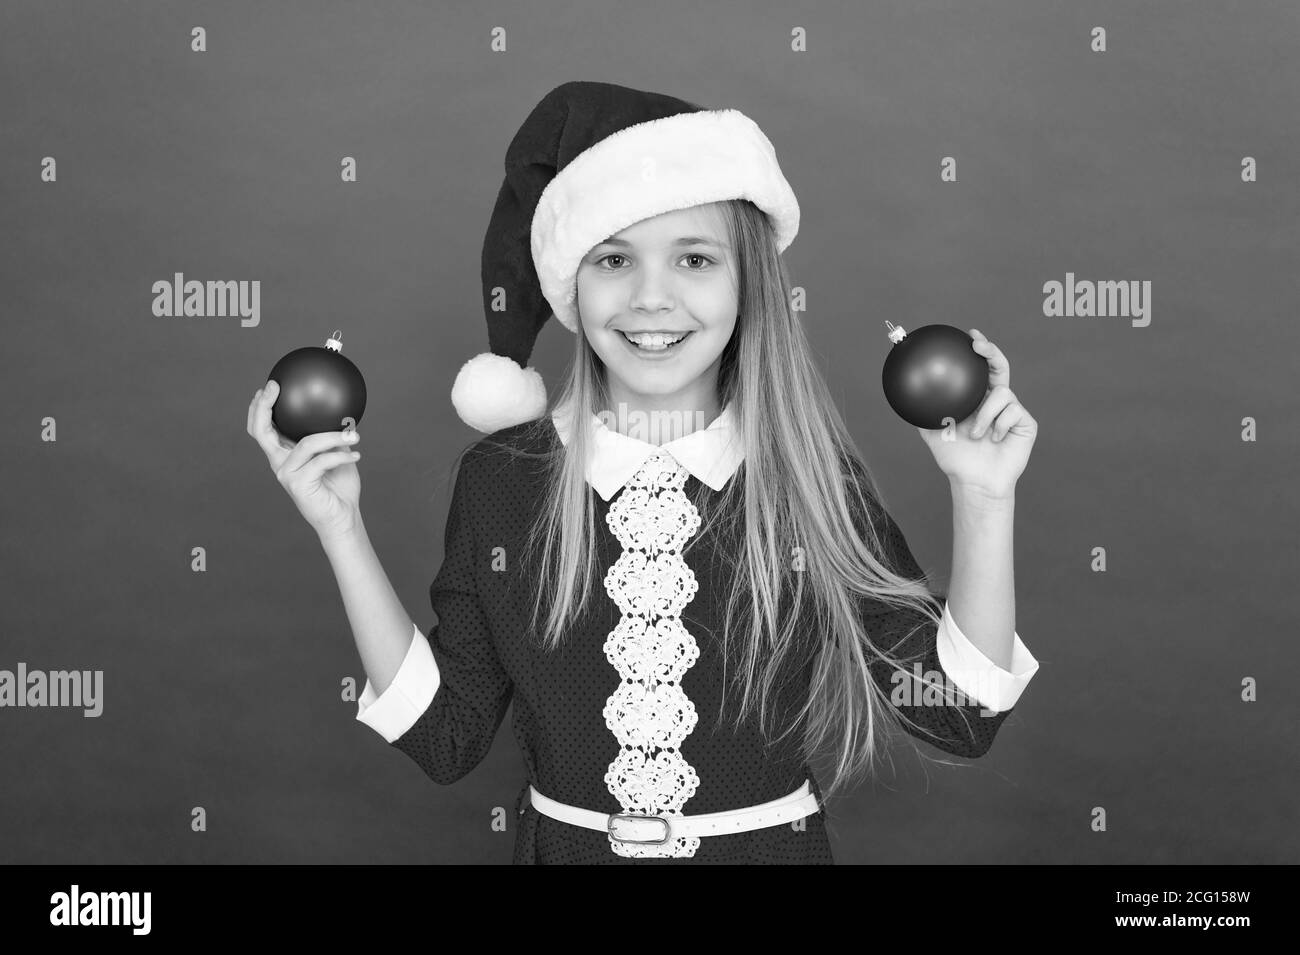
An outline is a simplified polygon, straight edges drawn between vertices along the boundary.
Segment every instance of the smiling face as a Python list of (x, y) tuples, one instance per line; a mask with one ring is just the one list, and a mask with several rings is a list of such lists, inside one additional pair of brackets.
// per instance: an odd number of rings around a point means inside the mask
[[(733, 334), (739, 306), (736, 261), (721, 214), (715, 203), (666, 213), (637, 222), (589, 250), (577, 272), (577, 307), (585, 336), (606, 367), (608, 385), (613, 401), (653, 407), (671, 406), (708, 408), (713, 404), (722, 352)], [(660, 331), (658, 336), (642, 337), (640, 347), (624, 335)]]

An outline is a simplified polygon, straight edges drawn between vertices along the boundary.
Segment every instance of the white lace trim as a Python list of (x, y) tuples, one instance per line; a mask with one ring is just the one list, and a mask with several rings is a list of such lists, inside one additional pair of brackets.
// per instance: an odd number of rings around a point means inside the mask
[[(681, 687), (681, 678), (700, 656), (697, 643), (680, 620), (680, 613), (696, 594), (699, 584), (680, 552), (700, 526), (700, 514), (682, 490), (689, 473), (663, 450), (648, 459), (607, 512), (606, 522), (625, 550), (605, 575), (605, 589), (623, 613), (621, 619), (604, 644), (605, 655), (623, 679), (604, 707), (605, 723), (620, 742), (620, 753), (610, 764), (604, 780), (626, 814), (680, 815), (684, 803), (697, 791), (699, 777), (680, 752), (680, 745), (696, 726), (697, 713)], [(662, 845), (610, 842), (613, 852), (630, 858), (693, 857), (700, 837), (678, 837)]]

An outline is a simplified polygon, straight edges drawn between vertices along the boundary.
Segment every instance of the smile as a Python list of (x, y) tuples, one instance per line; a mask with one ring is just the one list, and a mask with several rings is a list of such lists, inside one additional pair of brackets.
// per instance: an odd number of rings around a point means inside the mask
[(658, 353), (665, 353), (676, 347), (689, 338), (693, 331), (674, 337), (658, 334), (644, 334), (635, 336), (635, 340), (620, 330), (619, 335), (627, 342), (629, 346), (639, 353), (649, 354)]

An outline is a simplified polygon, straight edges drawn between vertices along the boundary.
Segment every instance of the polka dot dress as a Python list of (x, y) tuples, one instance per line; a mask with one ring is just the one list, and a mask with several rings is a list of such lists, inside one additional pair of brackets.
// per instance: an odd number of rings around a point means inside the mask
[[(674, 840), (654, 853), (612, 842), (607, 834), (553, 819), (526, 802), (529, 782), (551, 799), (602, 813), (643, 812), (657, 807), (692, 814), (714, 813), (777, 800), (809, 781), (820, 802), (820, 789), (798, 750), (799, 731), (769, 745), (751, 714), (738, 730), (732, 725), (739, 708), (735, 687), (724, 687), (720, 640), (736, 545), (726, 521), (699, 522), (699, 513), (715, 493), (664, 453), (654, 456), (608, 503), (594, 493), (598, 565), (606, 586), (595, 585), (583, 614), (558, 650), (546, 652), (528, 630), (536, 575), (518, 565), (544, 487), (540, 462), (497, 448), (503, 442), (534, 453), (559, 443), (549, 418), (484, 437), (466, 453), (458, 471), (446, 526), (444, 560), (429, 590), (437, 621), (427, 636), (442, 679), (432, 702), (415, 724), (393, 743), (438, 784), (452, 784), (474, 769), (488, 752), (508, 709), (527, 775), (516, 799), (515, 864), (833, 864), (823, 813), (749, 832)], [(930, 735), (922, 737), (947, 752), (972, 757), (984, 753), (1009, 711), (983, 717), (975, 705), (900, 707)], [(874, 638), (931, 670), (940, 671), (932, 623), (907, 636), (917, 623), (884, 608), (867, 622)], [(786, 726), (806, 701), (813, 657), (808, 651), (775, 691), (777, 726)], [(886, 522), (891, 555), (907, 573), (921, 575), (896, 527)], [(888, 667), (875, 674), (888, 687)]]

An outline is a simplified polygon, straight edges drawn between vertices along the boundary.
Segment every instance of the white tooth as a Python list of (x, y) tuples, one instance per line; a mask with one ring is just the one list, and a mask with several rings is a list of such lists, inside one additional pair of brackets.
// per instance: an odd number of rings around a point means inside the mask
[(650, 350), (662, 350), (670, 344), (681, 340), (684, 336), (670, 337), (665, 335), (649, 334), (640, 334), (642, 335), (628, 336), (641, 347)]

